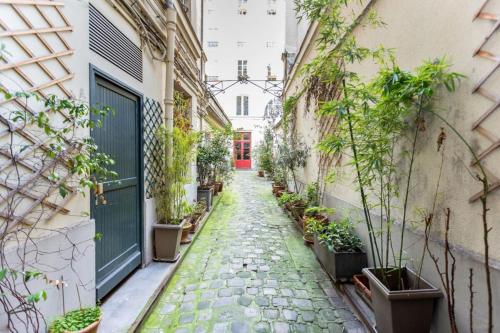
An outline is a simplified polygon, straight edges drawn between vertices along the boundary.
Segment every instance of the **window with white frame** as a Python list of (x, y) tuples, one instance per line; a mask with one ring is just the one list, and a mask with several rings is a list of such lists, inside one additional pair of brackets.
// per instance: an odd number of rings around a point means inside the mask
[(207, 43), (209, 48), (210, 47), (217, 47), (219, 46), (219, 42), (217, 41), (209, 41)]
[(268, 15), (276, 15), (276, 10), (274, 9), (268, 9), (267, 12)]
[(238, 60), (238, 69), (237, 67), (238, 73), (238, 77), (248, 77), (247, 66), (248, 63), (247, 60)]
[(267, 42), (266, 43), (266, 48), (272, 48), (274, 47), (276, 43), (273, 41), (269, 41)]
[(237, 41), (237, 47), (240, 48), (245, 47), (246, 43), (247, 42), (241, 41)]
[(236, 101), (237, 99), (236, 115), (245, 115), (245, 116), (249, 115), (249, 97), (247, 96), (237, 96)]
[(219, 76), (212, 75), (208, 75), (207, 77), (207, 81), (219, 81)]

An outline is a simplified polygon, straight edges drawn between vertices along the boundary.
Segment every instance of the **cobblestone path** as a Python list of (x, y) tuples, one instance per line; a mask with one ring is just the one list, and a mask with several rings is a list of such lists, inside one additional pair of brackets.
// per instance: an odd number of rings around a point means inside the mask
[(226, 190), (220, 202), (174, 276), (162, 293), (152, 312), (144, 322), (141, 332), (332, 332), (366, 332), (339, 297), (317, 261), (312, 250), (304, 245), (301, 235), (279, 207), (271, 193), (271, 187), (269, 182), (256, 176), (254, 172), (237, 172), (230, 188)]

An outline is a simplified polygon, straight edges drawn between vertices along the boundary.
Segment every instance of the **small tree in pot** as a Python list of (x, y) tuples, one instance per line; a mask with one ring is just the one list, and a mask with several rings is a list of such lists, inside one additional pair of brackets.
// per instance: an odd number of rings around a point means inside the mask
[(197, 165), (198, 182), (199, 184), (197, 194), (197, 200), (206, 202), (206, 206), (207, 211), (211, 209), (212, 204), (213, 188), (209, 185), (212, 173), (213, 173), (213, 165), (214, 158), (213, 153), (209, 144), (208, 140), (202, 141), (198, 143), (197, 155), (196, 159)]
[(154, 227), (155, 245), (155, 255), (157, 260), (174, 261), (178, 260), (181, 236), (183, 228), (191, 228), (189, 221), (184, 221), (186, 210), (189, 206), (185, 199), (186, 192), (185, 185), (189, 184), (189, 166), (192, 161), (194, 156), (195, 146), (198, 136), (195, 132), (174, 127), (171, 133), (163, 126), (157, 131), (157, 137), (164, 150), (169, 142), (173, 142), (171, 161), (162, 160), (162, 168), (161, 181), (156, 187), (155, 192), (157, 219), (157, 223)]

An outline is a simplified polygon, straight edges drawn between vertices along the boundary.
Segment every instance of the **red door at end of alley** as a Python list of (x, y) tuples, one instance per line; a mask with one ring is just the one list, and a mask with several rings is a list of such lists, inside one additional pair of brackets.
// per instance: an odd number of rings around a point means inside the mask
[(233, 147), (235, 166), (238, 169), (251, 169), (251, 132), (239, 132), (235, 134)]

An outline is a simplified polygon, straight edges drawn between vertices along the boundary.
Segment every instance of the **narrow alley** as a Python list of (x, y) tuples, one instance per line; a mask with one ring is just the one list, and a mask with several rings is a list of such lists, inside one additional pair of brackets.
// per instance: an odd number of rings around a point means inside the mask
[(363, 326), (346, 307), (317, 261), (312, 250), (305, 245), (301, 235), (295, 228), (293, 223), (283, 212), (272, 195), (269, 181), (257, 177), (255, 172), (238, 171), (232, 183), (221, 199), (198, 238), (154, 306), (150, 315), (144, 322), (141, 332), (271, 332), (364, 332)]

